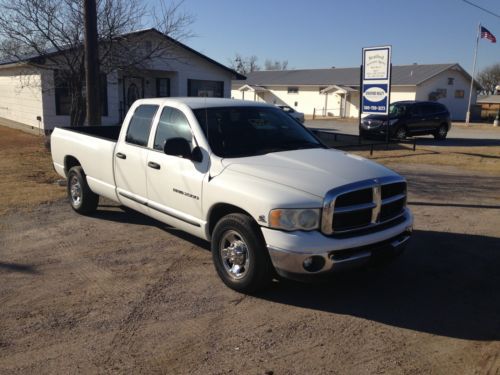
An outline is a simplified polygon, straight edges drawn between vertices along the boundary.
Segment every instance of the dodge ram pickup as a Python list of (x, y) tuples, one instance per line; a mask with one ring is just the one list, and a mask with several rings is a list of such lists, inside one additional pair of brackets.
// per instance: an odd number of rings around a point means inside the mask
[(275, 106), (253, 102), (208, 98), (156, 98), (138, 100), (130, 108), (121, 126), (109, 127), (56, 128), (51, 137), (51, 148), (54, 167), (59, 174), (67, 178), (67, 191), (71, 207), (80, 214), (91, 214), (98, 206), (99, 196), (105, 197), (210, 242), (216, 272), (227, 286), (241, 292), (252, 292), (265, 286), (277, 274), (284, 277), (297, 278), (327, 274), (334, 270), (365, 263), (375, 258), (396, 256), (404, 247), (412, 232), (413, 217), (406, 205), (407, 188), (405, 179), (389, 169), (361, 157), (326, 147), (313, 133)]

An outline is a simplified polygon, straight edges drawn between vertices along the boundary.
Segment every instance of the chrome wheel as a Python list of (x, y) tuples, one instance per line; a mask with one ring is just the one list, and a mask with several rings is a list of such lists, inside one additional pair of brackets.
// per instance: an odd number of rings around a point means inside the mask
[(72, 205), (77, 207), (81, 204), (82, 198), (82, 188), (77, 176), (73, 175), (70, 178), (70, 196)]
[(239, 280), (245, 276), (249, 268), (250, 259), (247, 245), (239, 233), (233, 230), (229, 230), (224, 233), (220, 241), (219, 250), (224, 268), (228, 275), (233, 279)]
[(441, 126), (438, 131), (438, 135), (442, 138), (444, 138), (445, 137), (447, 133), (447, 129), (443, 126)]

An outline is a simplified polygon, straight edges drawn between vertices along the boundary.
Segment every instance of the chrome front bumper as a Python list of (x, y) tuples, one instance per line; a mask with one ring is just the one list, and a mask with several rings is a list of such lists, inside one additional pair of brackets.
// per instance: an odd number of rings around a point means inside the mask
[[(292, 278), (327, 274), (333, 271), (360, 266), (380, 257), (394, 256), (402, 252), (411, 235), (413, 220), (412, 214), (408, 210), (405, 215), (405, 221), (396, 226), (377, 233), (346, 239), (335, 239), (316, 233), (288, 234), (291, 245), (288, 249), (284, 246), (285, 234), (276, 234), (280, 237), (274, 240), (282, 246), (274, 246), (268, 242), (268, 248), (271, 260), (278, 274), (285, 277)], [(264, 231), (264, 237), (273, 239), (269, 232)]]

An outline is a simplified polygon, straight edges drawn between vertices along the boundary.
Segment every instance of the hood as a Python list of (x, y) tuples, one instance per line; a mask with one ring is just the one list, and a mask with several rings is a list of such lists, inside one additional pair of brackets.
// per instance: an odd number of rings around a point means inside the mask
[(249, 175), (300, 190), (323, 198), (326, 193), (333, 188), (358, 181), (386, 176), (397, 175), (396, 173), (387, 168), (359, 156), (332, 149), (307, 149), (273, 153), (259, 156), (233, 159), (223, 159), (222, 163), (229, 170)]

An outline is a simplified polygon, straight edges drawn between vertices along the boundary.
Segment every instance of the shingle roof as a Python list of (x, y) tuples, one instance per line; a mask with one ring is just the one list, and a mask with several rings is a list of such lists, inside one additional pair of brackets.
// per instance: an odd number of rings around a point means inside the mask
[[(178, 46), (195, 54), (211, 63), (216, 65), (221, 68), (232, 73), (236, 78), (237, 80), (241, 80), (247, 78), (234, 70), (220, 63), (201, 53), (178, 41), (161, 32), (154, 28), (147, 28), (122, 34), (117, 36), (116, 38), (125, 38), (133, 35), (137, 35), (152, 32), (160, 35), (168, 40), (172, 43)], [(39, 58), (44, 56), (55, 55), (59, 53), (56, 48), (49, 48), (43, 56), (38, 54), (27, 55), (20, 59), (13, 59), (0, 61), (0, 67), (3, 65), (9, 65), (19, 63), (28, 63)]]
[[(360, 78), (360, 68), (331, 68), (329, 69), (311, 69), (279, 71), (256, 71), (247, 74), (247, 80), (236, 82), (232, 85), (238, 87), (245, 84), (252, 85), (277, 86), (281, 85), (286, 86), (316, 85), (323, 86), (335, 85), (352, 86), (359, 86)], [(463, 72), (470, 80), (470, 77), (460, 65), (455, 63), (449, 64), (420, 64), (393, 66), (392, 73), (392, 85), (417, 85), (448, 69), (456, 69)]]

